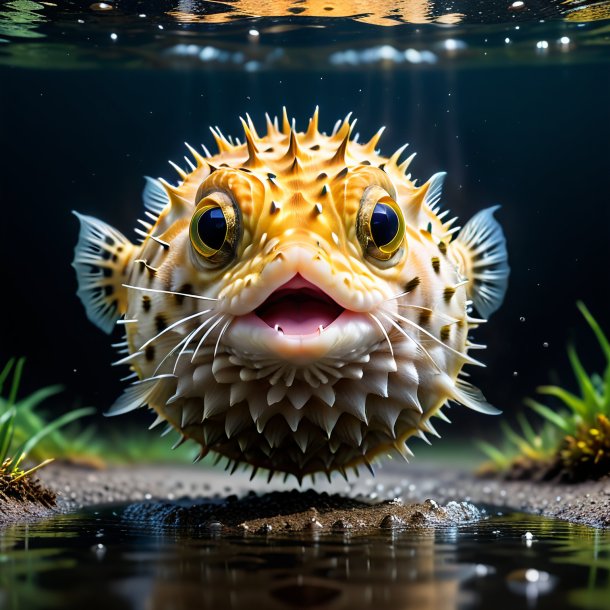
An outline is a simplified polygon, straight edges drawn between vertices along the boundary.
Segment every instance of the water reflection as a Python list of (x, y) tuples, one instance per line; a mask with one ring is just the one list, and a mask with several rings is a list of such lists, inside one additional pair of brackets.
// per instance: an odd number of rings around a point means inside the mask
[[(40, 38), (45, 37), (37, 29), (40, 24), (45, 22), (46, 18), (42, 13), (45, 7), (40, 3), (27, 0), (15, 0), (8, 2), (4, 2), (0, 10), (0, 37), (5, 36), (19, 38)], [(0, 38), (0, 42), (9, 42), (7, 41)]]
[(179, 21), (218, 23), (226, 22), (241, 18), (278, 17), (348, 18), (361, 23), (379, 26), (394, 26), (406, 23), (416, 24), (435, 23), (450, 25), (458, 24), (465, 15), (458, 12), (452, 12), (447, 2), (434, 2), (430, 0), (395, 0), (390, 3), (384, 0), (307, 0), (279, 0), (272, 2), (265, 0), (239, 0), (229, 1), (219, 0), (217, 4), (226, 5), (226, 10), (211, 13), (205, 3), (198, 0), (181, 0), (175, 9), (167, 13)]
[[(174, 530), (152, 532), (144, 526), (126, 526), (117, 510), (101, 515), (90, 513), (75, 517), (59, 517), (34, 526), (9, 528), (0, 534), (0, 603), (1, 607), (53, 608), (133, 608), (190, 610), (197, 607), (228, 609), (248, 607), (273, 610), (294, 607), (356, 610), (378, 608), (409, 610), (476, 608), (500, 610), (524, 607), (566, 607), (566, 600), (576, 607), (595, 610), (608, 607), (610, 564), (610, 532), (540, 518), (519, 516), (495, 517), (474, 525), (435, 530), (386, 532), (357, 535), (316, 535), (223, 537), (216, 534), (182, 534)], [(524, 532), (532, 532), (532, 545), (523, 544)]]

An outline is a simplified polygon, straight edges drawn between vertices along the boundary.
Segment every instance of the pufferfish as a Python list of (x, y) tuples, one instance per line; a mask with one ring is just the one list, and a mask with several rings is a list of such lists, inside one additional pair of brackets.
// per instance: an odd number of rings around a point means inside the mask
[(162, 422), (200, 445), (199, 459), (212, 452), (234, 471), (239, 465), (297, 476), (353, 471), (384, 454), (410, 457), (409, 438), (436, 434), (430, 417), (447, 418), (441, 410), (450, 400), (486, 414), (499, 413), (465, 377), (463, 366), (481, 364), (468, 353), (482, 346), (471, 343), (468, 335), (503, 302), (509, 271), (504, 235), (490, 208), (478, 212), (460, 231), (439, 204), (444, 173), (437, 173), (419, 187), (406, 171), (414, 155), (401, 162), (404, 146), (387, 159), (376, 149), (383, 128), (366, 143), (359, 143), (350, 116), (336, 124), (330, 136), (319, 131), (317, 108), (305, 132), (299, 132), (284, 110), (281, 122), (266, 115), (266, 135), (259, 136), (249, 116), (243, 123), (244, 143), (212, 130), (219, 152), (189, 148), (188, 171), (172, 163), (180, 178), (177, 185), (148, 178), (143, 196), (147, 220), (141, 220), (140, 243), (135, 245), (114, 228), (97, 219), (77, 213), (81, 226), (74, 260), (80, 296), (90, 320), (109, 334), (117, 323), (126, 331), (118, 363), (130, 366), (132, 382), (108, 413), (122, 414), (147, 405), (158, 414), (153, 426)]

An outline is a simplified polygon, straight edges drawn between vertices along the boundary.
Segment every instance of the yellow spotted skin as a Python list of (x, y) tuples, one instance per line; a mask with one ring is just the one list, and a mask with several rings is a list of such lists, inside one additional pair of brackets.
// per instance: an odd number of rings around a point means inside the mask
[[(297, 132), (285, 114), (280, 122), (267, 119), (266, 135), (259, 135), (249, 118), (243, 125), (246, 142), (234, 145), (213, 129), (219, 152), (209, 157), (193, 151), (192, 171), (181, 170), (178, 187), (163, 182), (169, 200), (125, 266), (124, 319), (127, 343), (124, 363), (130, 366), (139, 379), (116, 404), (120, 412), (146, 404), (186, 438), (200, 443), (202, 456), (210, 452), (226, 457), (234, 468), (239, 464), (292, 474), (298, 478), (318, 472), (356, 470), (380, 455), (396, 453), (408, 457), (407, 439), (435, 431), (429, 420), (450, 399), (480, 410), (492, 410), (478, 390), (458, 377), (465, 363), (477, 363), (468, 354), (467, 333), (481, 321), (469, 318), (468, 249), (453, 238), (452, 222), (444, 222), (430, 200), (434, 179), (418, 187), (405, 174), (410, 158), (400, 163), (401, 150), (387, 159), (376, 150), (381, 131), (364, 145), (352, 139), (353, 124), (348, 118), (337, 125), (332, 136), (319, 132), (317, 110), (305, 131)], [(273, 292), (296, 277), (319, 288), (347, 313), (312, 337), (285, 336), (262, 323), (252, 314)], [(220, 263), (210, 263), (191, 243), (191, 220), (205, 197), (235, 208), (234, 247)], [(371, 256), (358, 220), (367, 197), (395, 202), (405, 221), (394, 254), (386, 261)]]

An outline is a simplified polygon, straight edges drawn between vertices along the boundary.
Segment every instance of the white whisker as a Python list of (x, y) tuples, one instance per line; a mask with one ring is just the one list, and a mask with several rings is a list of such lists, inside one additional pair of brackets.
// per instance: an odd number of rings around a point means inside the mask
[(394, 353), (390, 338), (389, 337), (383, 325), (379, 319), (373, 314), (369, 312), (368, 313), (368, 314), (374, 321), (378, 326), (383, 334), (389, 346), (392, 357), (394, 360)]
[(214, 351), (213, 357), (215, 360), (220, 343), (222, 337), (229, 326), (233, 321), (234, 317), (231, 317), (225, 324), (222, 328), (217, 339), (217, 340)]
[(146, 288), (127, 284), (122, 284), (123, 287), (130, 289), (139, 290), (145, 292), (150, 292), (154, 293), (167, 294), (177, 296), (181, 296), (203, 300), (212, 301), (218, 301), (221, 299), (210, 297), (208, 297), (186, 293), (171, 291), (150, 288)]
[(415, 304), (397, 303), (398, 307), (402, 307), (416, 309), (429, 312), (434, 316), (441, 318), (451, 323), (455, 323), (459, 322), (459, 319), (443, 314), (432, 309), (424, 306), (414, 305)]
[(219, 323), (223, 321), (225, 317), (224, 313), (218, 320), (214, 322), (202, 337), (199, 342), (191, 359), (191, 362), (194, 362), (195, 359), (199, 350), (203, 344), (205, 340)]
[(404, 336), (415, 344), (427, 357), (436, 370), (440, 373), (442, 372), (440, 368), (436, 362), (432, 357), (428, 351), (413, 337), (406, 332), (404, 328), (397, 324), (386, 312), (380, 311), (379, 313), (383, 316)]
[(403, 296), (405, 296), (411, 292), (411, 290), (407, 290), (409, 291), (404, 291), (386, 299), (385, 300), (384, 302), (386, 302), (397, 299)]
[[(196, 334), (201, 329), (209, 322), (210, 318), (205, 321), (193, 331), (189, 333), (176, 344), (165, 356), (161, 361), (157, 367), (154, 374), (156, 374), (166, 360), (178, 349), (184, 344), (187, 345), (190, 341)], [(174, 374), (176, 369), (175, 365), (173, 370)]]
[(200, 325), (193, 332), (189, 334), (186, 341), (184, 341), (184, 345), (181, 350), (177, 357), (174, 367), (174, 374), (176, 370), (180, 359), (185, 352), (188, 348), (192, 340), (211, 322), (216, 318), (220, 317), (221, 321), (224, 316), (221, 314), (214, 314)]
[(180, 325), (192, 319), (200, 316), (210, 312), (213, 309), (207, 309), (183, 318), (173, 323), (164, 329), (156, 335), (144, 343), (139, 349), (142, 350), (144, 349), (154, 341), (161, 336), (167, 332)]
[(442, 347), (459, 357), (469, 364), (481, 366), (485, 366), (484, 364), (471, 357), (464, 353), (457, 350), (445, 343), (428, 331), (413, 321), (397, 313), (385, 312), (385, 315), (390, 314), (394, 316), (398, 319), (410, 325)]

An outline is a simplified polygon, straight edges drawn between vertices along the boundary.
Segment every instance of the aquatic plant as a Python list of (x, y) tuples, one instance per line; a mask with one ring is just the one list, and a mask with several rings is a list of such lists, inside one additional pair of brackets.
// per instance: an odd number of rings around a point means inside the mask
[(544, 478), (560, 477), (565, 480), (576, 481), (599, 478), (610, 473), (610, 342), (594, 317), (582, 302), (578, 302), (577, 306), (596, 337), (605, 359), (605, 368), (602, 374), (589, 374), (584, 367), (574, 345), (570, 344), (567, 349), (568, 358), (578, 386), (578, 392), (574, 393), (559, 385), (547, 385), (537, 388), (540, 394), (559, 400), (562, 406), (556, 410), (536, 400), (528, 399), (525, 403), (543, 419), (541, 427), (536, 431), (523, 413), (518, 415), (520, 433), (503, 423), (504, 447), (499, 449), (486, 442), (480, 443), (480, 447), (492, 461), (495, 469), (507, 472), (510, 477), (527, 476), (537, 471)]
[[(47, 398), (59, 390), (55, 386), (44, 388), (18, 401), (17, 397), (21, 380), (25, 358), (17, 359), (12, 358), (5, 366), (0, 374), (0, 497), (18, 499), (34, 499), (46, 504), (53, 503), (54, 495), (40, 486), (31, 476), (35, 472), (52, 461), (52, 456), (38, 461), (27, 469), (23, 469), (26, 458), (31, 457), (37, 447), (45, 437), (49, 437), (64, 426), (84, 416), (91, 414), (94, 409), (88, 408), (76, 409), (48, 422), (34, 413), (34, 409)], [(5, 383), (13, 373), (7, 397), (2, 397)]]

